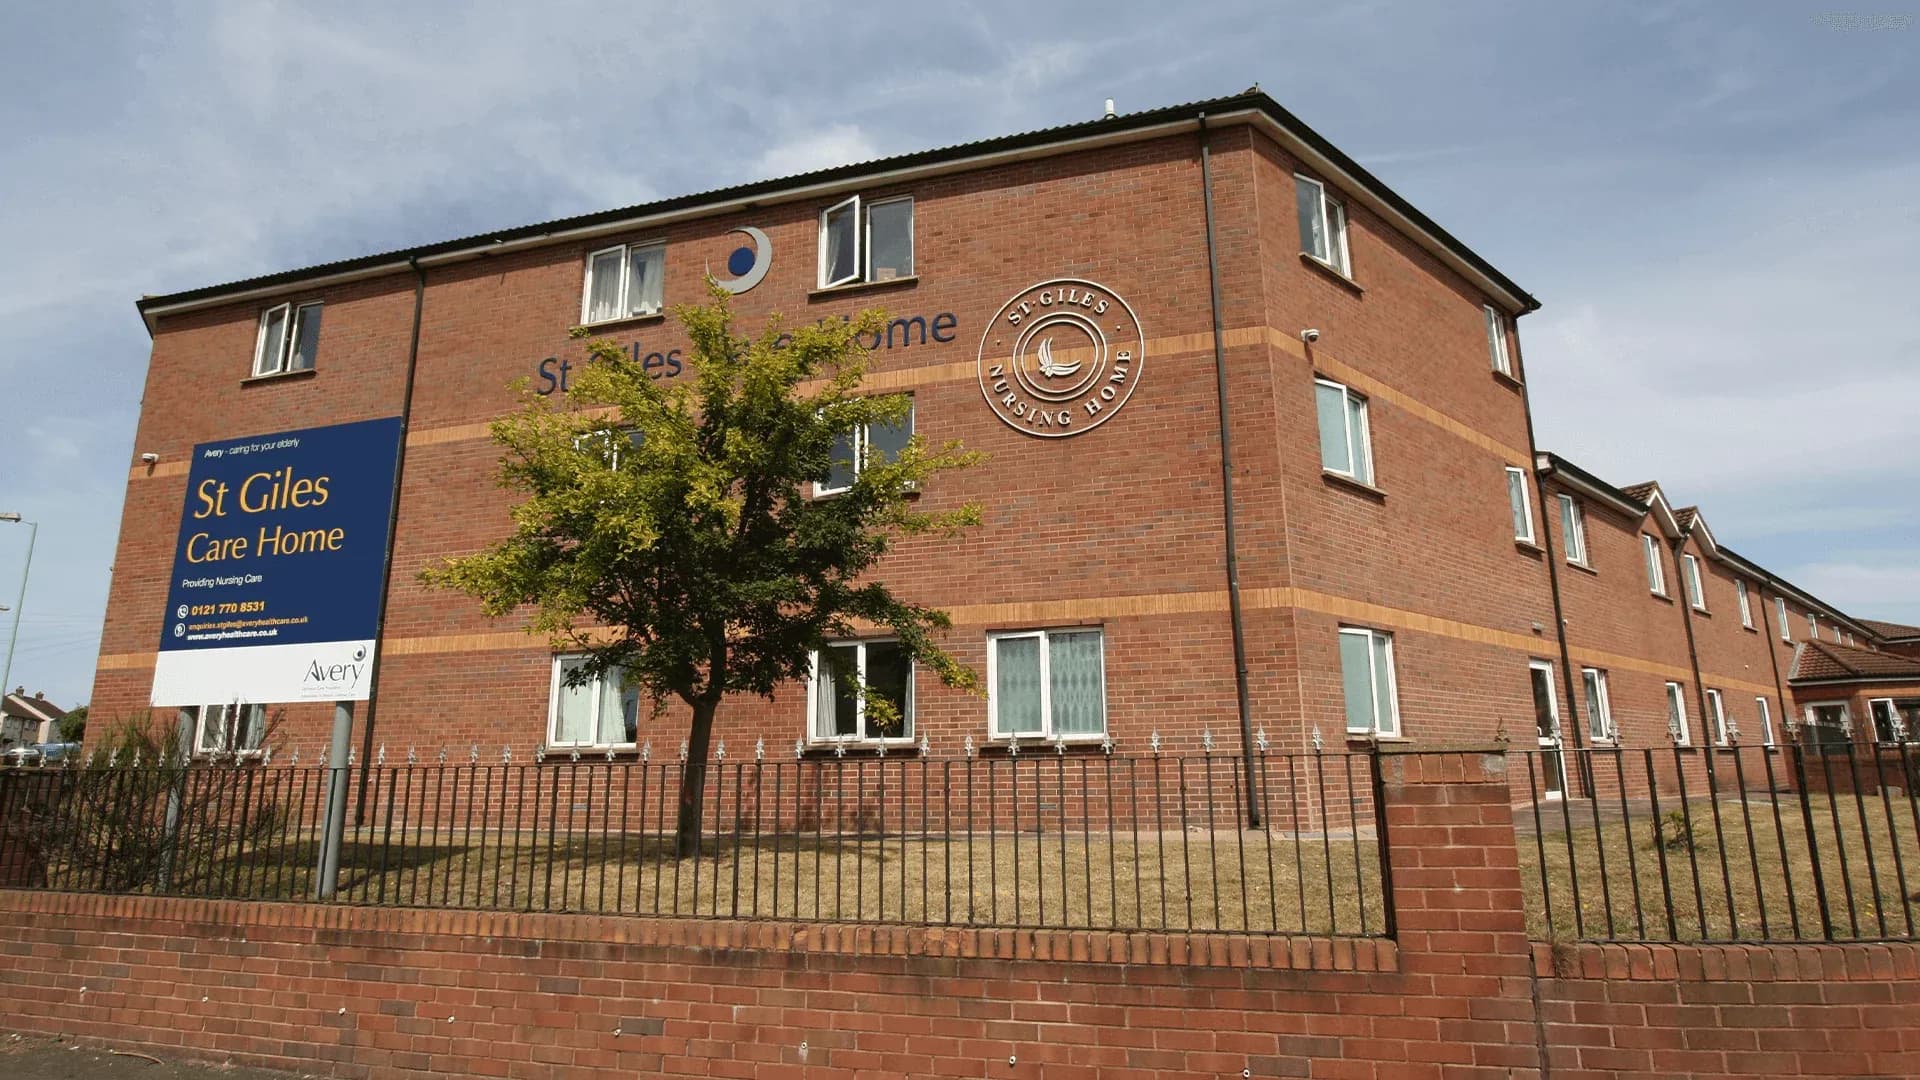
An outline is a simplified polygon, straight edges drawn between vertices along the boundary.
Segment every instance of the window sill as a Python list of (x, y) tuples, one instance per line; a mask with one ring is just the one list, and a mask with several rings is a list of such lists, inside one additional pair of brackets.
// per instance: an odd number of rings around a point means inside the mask
[(1760, 631), (1758, 627), (1750, 624), (1743, 624), (1743, 629), (1748, 632), (1758, 634)]
[(1390, 745), (1410, 745), (1412, 741), (1402, 734), (1374, 734), (1349, 730), (1345, 734), (1346, 741), (1349, 746), (1363, 746), (1375, 744)]
[(1545, 554), (1545, 549), (1538, 544), (1532, 541), (1516, 538), (1514, 544), (1517, 550), (1523, 553), (1534, 556), (1541, 556)]
[(580, 324), (577, 329), (588, 335), (597, 334), (622, 327), (654, 324), (664, 322), (667, 316), (663, 308), (662, 311)]
[(896, 753), (917, 754), (917, 741), (912, 738), (884, 739), (834, 739), (814, 739), (806, 742), (802, 755), (806, 760), (860, 754), (877, 756), (883, 752), (890, 754)]
[(907, 275), (901, 277), (871, 281), (857, 281), (816, 288), (808, 293), (808, 300), (835, 298), (842, 295), (859, 293), (865, 291), (879, 291), (888, 289), (916, 285), (919, 279), (918, 275)]
[(1711, 618), (1712, 614), (1707, 608), (1696, 605), (1688, 605), (1692, 613)]
[[(1056, 745), (1069, 749), (1098, 749), (1106, 743), (1108, 736), (1104, 733), (1065, 736), (1057, 739), (1023, 735), (1018, 740), (1021, 754), (1038, 753), (1054, 753)], [(989, 736), (982, 750), (996, 750), (1010, 753), (1015, 740), (1012, 735)]]
[(1377, 501), (1383, 501), (1388, 493), (1376, 487), (1346, 475), (1323, 469), (1322, 475), (1324, 481), (1331, 485), (1347, 488), (1372, 498)]
[(1494, 369), (1490, 369), (1492, 377), (1498, 382), (1512, 389), (1524, 389), (1524, 382), (1514, 375)]
[(1673, 597), (1665, 593), (1650, 590), (1649, 597), (1670, 604), (1674, 603)]
[(1588, 563), (1576, 561), (1570, 559), (1565, 561), (1565, 565), (1571, 568), (1598, 577), (1598, 571)]
[(1363, 295), (1366, 290), (1348, 275), (1332, 264), (1307, 252), (1300, 252), (1300, 258), (1302, 262), (1358, 295)]
[(261, 375), (252, 375), (245, 378), (241, 381), (241, 385), (245, 386), (277, 382), (287, 380), (296, 380), (314, 377), (318, 371), (314, 367), (300, 370), (287, 371)]

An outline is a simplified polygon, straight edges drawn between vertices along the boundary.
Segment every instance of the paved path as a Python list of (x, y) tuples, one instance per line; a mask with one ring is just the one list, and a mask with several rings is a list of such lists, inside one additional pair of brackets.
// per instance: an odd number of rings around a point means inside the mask
[(117, 1055), (106, 1050), (40, 1036), (8, 1034), (0, 1037), (0, 1077), (12, 1080), (188, 1080), (294, 1080), (302, 1074), (194, 1063), (158, 1062), (124, 1052)]

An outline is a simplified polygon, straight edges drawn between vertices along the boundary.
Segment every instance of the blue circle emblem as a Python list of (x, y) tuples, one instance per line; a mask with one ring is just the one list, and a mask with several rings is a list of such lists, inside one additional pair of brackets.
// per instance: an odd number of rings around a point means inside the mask
[(733, 251), (729, 256), (727, 262), (728, 273), (736, 277), (742, 277), (753, 269), (756, 258), (753, 248), (742, 246)]

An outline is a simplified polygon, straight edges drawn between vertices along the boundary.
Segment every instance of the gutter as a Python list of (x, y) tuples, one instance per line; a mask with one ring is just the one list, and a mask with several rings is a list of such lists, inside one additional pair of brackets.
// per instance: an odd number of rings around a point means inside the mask
[[(1541, 455), (1537, 449), (1525, 364), (1517, 327), (1514, 337), (1514, 357), (1520, 376), (1520, 387), (1527, 430), (1529, 452), (1534, 455), (1533, 500), (1541, 516), (1541, 539), (1548, 570), (1556, 638), (1570, 712), (1574, 713), (1572, 727), (1575, 750), (1583, 748), (1585, 733), (1575, 695), (1584, 693), (1584, 684), (1575, 680), (1566, 628), (1566, 620), (1558, 570), (1559, 561), (1554, 548), (1543, 478), (1555, 474), (1555, 458), (1551, 455)], [(1576, 755), (1581, 783), (1588, 797), (1595, 796), (1596, 788), (1588, 755)]]

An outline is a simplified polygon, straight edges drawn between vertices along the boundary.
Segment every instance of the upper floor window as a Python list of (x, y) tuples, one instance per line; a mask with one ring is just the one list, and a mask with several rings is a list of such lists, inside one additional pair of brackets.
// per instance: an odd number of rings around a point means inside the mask
[(1683, 563), (1689, 602), (1692, 608), (1701, 611), (1707, 610), (1702, 577), (1698, 558), (1691, 553), (1683, 554)]
[(819, 283), (820, 288), (857, 282), (879, 282), (914, 276), (914, 199), (906, 196), (864, 203), (857, 194), (823, 211), (820, 216)]
[(1807, 616), (1808, 630), (1808, 636), (1810, 640), (1818, 640), (1819, 634), (1817, 615), (1810, 611)]
[(1558, 497), (1567, 562), (1585, 567), (1589, 565), (1584, 523), (1584, 514), (1580, 505), (1573, 496), (1561, 493)]
[(1325, 185), (1304, 175), (1296, 174), (1297, 205), (1302, 251), (1334, 269), (1344, 276), (1351, 276), (1347, 237), (1347, 223), (1343, 204), (1329, 193)]
[(994, 738), (1021, 737), (1052, 739), (1102, 736), (1106, 730), (1103, 630), (1085, 629), (1008, 632), (988, 635), (989, 730)]
[(837, 435), (833, 447), (829, 476), (826, 482), (815, 484), (815, 495), (834, 494), (848, 490), (869, 461), (892, 461), (905, 449), (913, 434), (914, 416), (911, 405), (906, 415), (898, 423), (864, 425), (854, 430)]
[(1316, 401), (1323, 467), (1327, 471), (1348, 477), (1370, 486), (1374, 479), (1371, 452), (1367, 400), (1342, 384), (1323, 379), (1315, 379)]
[(1744, 579), (1736, 579), (1736, 594), (1742, 625), (1748, 629), (1754, 629), (1751, 601), (1748, 586)]
[(910, 659), (897, 640), (834, 642), (814, 654), (811, 694), (809, 700), (809, 733), (815, 741), (846, 740), (911, 740), (913, 736), (913, 671)]
[(663, 308), (664, 244), (655, 243), (643, 245), (621, 245), (595, 251), (589, 257), (583, 298), (582, 323), (590, 324), (659, 313)]
[(1650, 591), (1655, 595), (1666, 596), (1666, 587), (1664, 577), (1664, 563), (1659, 544), (1651, 534), (1643, 533), (1642, 538)]
[(1391, 634), (1365, 628), (1343, 627), (1338, 631), (1344, 702), (1348, 733), (1397, 737), (1400, 732)]
[(1509, 321), (1506, 315), (1490, 305), (1485, 305), (1484, 310), (1492, 370), (1511, 378), (1514, 374), (1509, 349)]
[(314, 369), (321, 324), (322, 304), (319, 300), (296, 305), (289, 303), (270, 308), (262, 313), (257, 333), (253, 376), (263, 376)]
[(1779, 624), (1781, 640), (1787, 642), (1792, 642), (1791, 632), (1788, 620), (1788, 611), (1783, 597), (1776, 597), (1776, 619)]
[(552, 747), (598, 747), (631, 746), (636, 742), (639, 700), (639, 689), (629, 684), (622, 671), (614, 670), (573, 683), (570, 678), (585, 662), (585, 656), (572, 655), (555, 657), (552, 680), (548, 745)]
[(197, 754), (215, 755), (255, 753), (262, 748), (266, 733), (266, 710), (263, 704), (224, 704), (200, 706), (197, 711), (194, 748)]
[(618, 470), (624, 453), (639, 446), (643, 443), (644, 432), (638, 428), (619, 429), (605, 428), (585, 433), (574, 438), (574, 448), (599, 453), (606, 462), (608, 470)]
[(1528, 484), (1525, 470), (1517, 467), (1506, 467), (1506, 474), (1515, 540), (1529, 544), (1534, 543), (1535, 539)]

